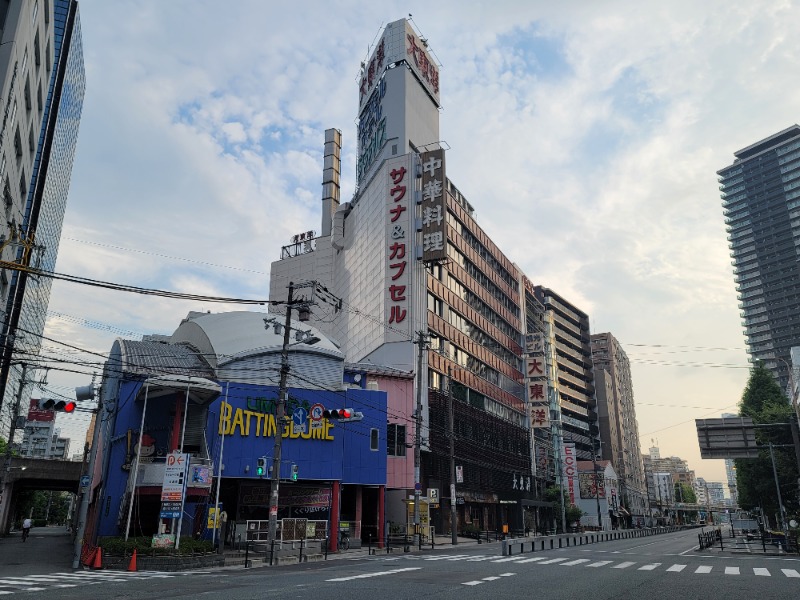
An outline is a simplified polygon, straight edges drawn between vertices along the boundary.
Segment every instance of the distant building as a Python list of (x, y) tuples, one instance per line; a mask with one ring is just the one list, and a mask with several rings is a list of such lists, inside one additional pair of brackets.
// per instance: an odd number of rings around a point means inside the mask
[(23, 440), (19, 448), (20, 455), (31, 458), (66, 459), (69, 451), (70, 439), (62, 437), (60, 429), (55, 427), (55, 411), (38, 410), (38, 400), (32, 398), (24, 430)]
[(647, 495), (635, 408), (632, 378), (629, 359), (619, 343), (611, 333), (600, 333), (591, 335), (591, 348), (595, 380), (603, 458), (611, 461), (619, 478), (622, 498), (633, 519), (647, 515)]
[[(738, 503), (738, 499), (737, 484), (735, 463), (734, 459), (725, 459), (724, 463), (725, 465), (726, 478), (731, 504), (735, 507)], [(731, 413), (724, 413), (720, 416), (724, 418), (729, 417), (738, 417), (739, 415)]]

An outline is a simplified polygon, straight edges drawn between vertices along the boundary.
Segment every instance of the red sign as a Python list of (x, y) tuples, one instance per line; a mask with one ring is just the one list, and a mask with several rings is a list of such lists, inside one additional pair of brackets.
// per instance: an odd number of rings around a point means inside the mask
[(55, 420), (55, 411), (51, 410), (42, 410), (38, 408), (39, 399), (31, 399), (30, 402), (27, 420), (32, 421), (47, 422), (51, 422)]

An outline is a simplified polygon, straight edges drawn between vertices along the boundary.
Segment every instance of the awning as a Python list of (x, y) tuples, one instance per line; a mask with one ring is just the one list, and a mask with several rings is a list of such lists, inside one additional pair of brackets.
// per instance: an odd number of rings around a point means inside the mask
[(147, 378), (137, 396), (144, 397), (146, 391), (151, 399), (181, 391), (188, 392), (189, 399), (198, 404), (208, 404), (216, 399), (221, 393), (222, 389), (220, 385), (215, 382), (205, 378), (188, 376), (170, 375), (165, 375)]

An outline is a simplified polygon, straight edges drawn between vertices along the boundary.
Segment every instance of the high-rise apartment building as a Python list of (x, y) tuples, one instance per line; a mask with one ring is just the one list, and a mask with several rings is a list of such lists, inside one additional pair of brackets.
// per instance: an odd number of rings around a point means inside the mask
[[(545, 480), (536, 481), (554, 474), (551, 432), (537, 432), (535, 439), (543, 441), (542, 470), (534, 471), (523, 357), (526, 332), (543, 330), (546, 310), (538, 299), (526, 306), (522, 273), (478, 224), (472, 204), (447, 174), (445, 147), (439, 133), (439, 69), (423, 40), (405, 18), (388, 24), (362, 67), (358, 116), (357, 191), (347, 203), (340, 200), (342, 134), (332, 128), (325, 135), (321, 229), (296, 234), (271, 266), (270, 299), (279, 303), (287, 298), (288, 283), (316, 281), (343, 301), (339, 313), (322, 303), (310, 305), (313, 324), (340, 344), (348, 362), (380, 365), (418, 374), (413, 391), (420, 404), (421, 489), (440, 489), (444, 508), (433, 517), (437, 531), (449, 531), (449, 501), (457, 501), (459, 523), (492, 529), (504, 523), (521, 528), (524, 507), (535, 506)], [(571, 316), (557, 315), (555, 328), (577, 329), (578, 344), (568, 350), (581, 358), (563, 360), (561, 405), (569, 411), (569, 439), (580, 446), (581, 457), (592, 456), (588, 422), (592, 406), (588, 319), (583, 314), (577, 321)], [(405, 520), (407, 498), (414, 490), (386, 488), (387, 519)], [(454, 399), (456, 481), (450, 476), (448, 407), (450, 393)], [(408, 425), (409, 439), (417, 416), (388, 414), (389, 421)], [(554, 347), (572, 345), (572, 333), (554, 337)], [(456, 486), (456, 499), (450, 496), (450, 483)], [(305, 298), (303, 290), (296, 290), (294, 298)]]
[(575, 444), (576, 455), (579, 460), (592, 460), (600, 449), (599, 433), (594, 430), (597, 419), (593, 369), (590, 343), (589, 316), (549, 288), (535, 286), (535, 297), (544, 307), (552, 324), (550, 338), (554, 353), (554, 386), (557, 396), (564, 442)]
[[(629, 359), (616, 338), (610, 333), (591, 334), (591, 346), (595, 380), (603, 458), (611, 461), (618, 475), (622, 489), (622, 496), (633, 518), (645, 517), (647, 504), (646, 488), (635, 408), (632, 378)], [(606, 385), (601, 385), (606, 379), (610, 380), (610, 395)]]
[[(11, 0), (0, 5), (2, 32), (0, 39), (0, 93), (4, 115), (0, 132), (0, 178), (5, 214), (1, 234), (5, 242), (0, 259), (8, 263), (27, 264), (51, 272), (55, 266), (66, 205), (85, 87), (85, 75), (78, 3), (74, 0)], [(52, 281), (46, 277), (33, 278), (23, 271), (5, 267), (0, 274), (0, 346), (2, 350), (0, 357), (0, 431), (7, 431), (15, 395), (25, 396), (25, 388), (33, 379), (31, 369), (23, 382), (19, 361), (12, 361), (15, 355), (34, 356), (39, 353)]]
[(781, 387), (785, 389), (789, 381), (788, 368), (791, 347), (800, 341), (800, 264), (796, 258), (800, 249), (800, 125), (792, 126), (735, 152), (732, 164), (718, 171), (722, 201), (736, 285), (748, 352), (751, 361), (762, 361), (777, 377)]
[[(724, 464), (725, 464), (726, 480), (732, 505), (736, 507), (738, 500), (737, 484), (736, 473), (735, 459), (725, 459)], [(739, 415), (731, 413), (724, 413), (720, 416), (724, 418), (729, 417), (738, 417)]]

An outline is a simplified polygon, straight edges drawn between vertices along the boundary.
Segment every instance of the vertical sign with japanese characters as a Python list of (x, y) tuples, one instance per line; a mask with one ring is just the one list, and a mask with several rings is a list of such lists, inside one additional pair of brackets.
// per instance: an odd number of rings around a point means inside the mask
[(421, 214), (422, 248), (422, 262), (438, 261), (446, 258), (447, 248), (447, 237), (446, 220), (447, 206), (445, 196), (446, 182), (445, 158), (443, 148), (421, 154), (422, 169)]
[(577, 471), (577, 463), (576, 452), (574, 443), (563, 443), (563, 453), (562, 474), (565, 479), (571, 505), (575, 504)]
[(393, 331), (409, 332), (411, 293), (411, 259), (413, 255), (412, 237), (413, 233), (410, 218), (413, 211), (409, 210), (412, 200), (413, 180), (407, 158), (391, 161), (387, 166), (387, 192), (385, 214), (387, 231), (386, 274), (385, 288), (386, 298), (386, 320)]
[(542, 333), (534, 333), (526, 336), (526, 354), (525, 358), (527, 397), (532, 428), (550, 428), (550, 412), (546, 365), (544, 347), (544, 337)]

